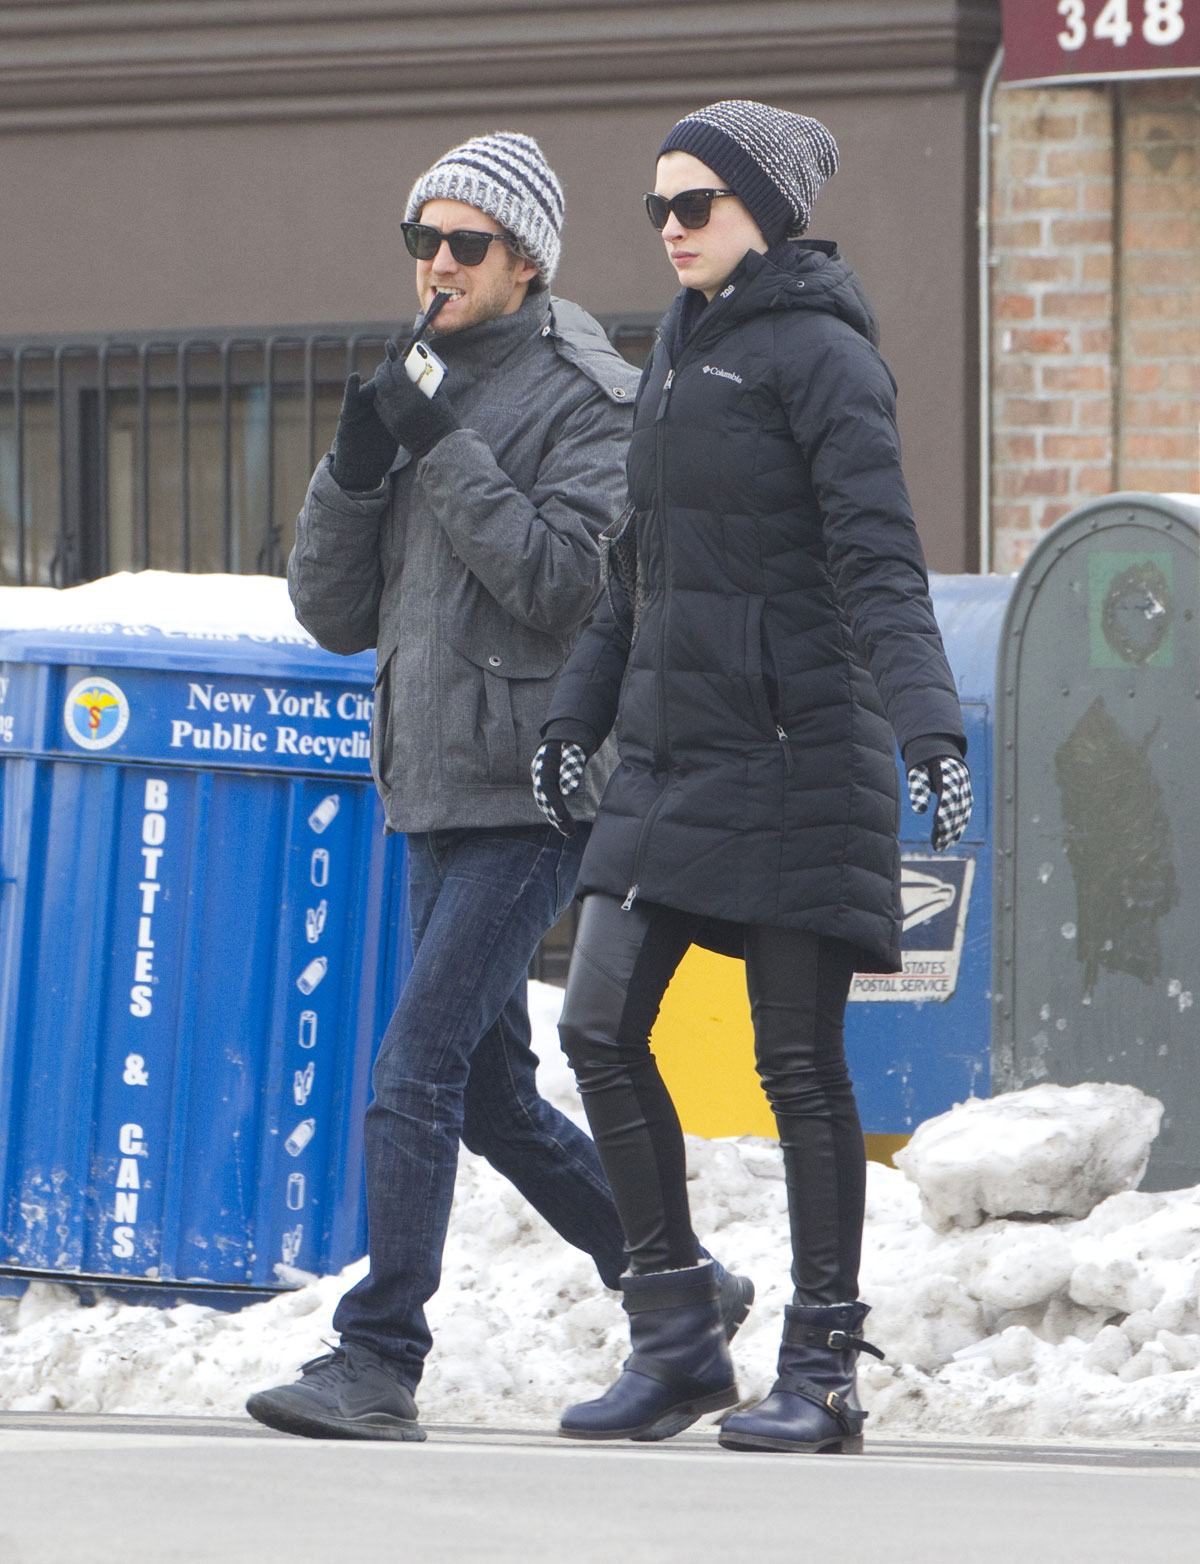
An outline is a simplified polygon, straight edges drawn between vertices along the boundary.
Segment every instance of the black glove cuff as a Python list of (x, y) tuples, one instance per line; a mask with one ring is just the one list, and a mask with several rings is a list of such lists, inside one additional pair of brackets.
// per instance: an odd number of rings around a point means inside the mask
[(589, 725), (577, 719), (569, 718), (556, 718), (545, 723), (541, 731), (542, 738), (547, 741), (558, 741), (574, 743), (583, 748), (589, 760), (599, 747), (597, 735)]
[(935, 759), (951, 758), (963, 761), (966, 756), (966, 745), (953, 736), (942, 734), (922, 735), (909, 741), (903, 748), (903, 763), (906, 771)]
[(328, 459), (330, 474), (341, 490), (352, 493), (373, 493), (382, 487), (388, 475), (393, 458), (389, 459), (381, 474), (379, 459), (356, 460), (342, 456), (335, 441), (334, 449), (329, 453)]

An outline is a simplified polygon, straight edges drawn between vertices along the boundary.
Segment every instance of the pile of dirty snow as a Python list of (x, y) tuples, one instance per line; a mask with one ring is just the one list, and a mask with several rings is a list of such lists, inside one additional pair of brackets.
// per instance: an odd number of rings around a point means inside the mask
[[(1096, 1085), (1062, 1088), (1045, 1084), (989, 1101), (973, 1101), (923, 1125), (901, 1157), (905, 1171), (870, 1165), (862, 1294), (873, 1306), (866, 1335), (887, 1352), (886, 1364), (863, 1358), (859, 1377), (875, 1432), (1042, 1439), (1200, 1439), (1200, 1188), (1157, 1194), (1136, 1191), (1161, 1109), (1133, 1088)], [(563, 1405), (603, 1389), (628, 1351), (623, 1313), (583, 1255), (565, 1246), (489, 1166), (463, 1153), (441, 1291), (429, 1308), (436, 1341), (419, 1398), (424, 1422), (552, 1428)], [(361, 1263), (337, 1278), (304, 1279), (298, 1289), (231, 1315), (192, 1303), (162, 1311), (108, 1300), (83, 1308), (65, 1286), (38, 1282), (19, 1300), (0, 1300), (0, 1405), (8, 1409), (236, 1414), (249, 1391), (287, 1379), (301, 1362), (323, 1350), (336, 1300), (363, 1271)], [(754, 1277), (759, 1300), (733, 1346), (743, 1396), (762, 1395), (771, 1384), (783, 1305), (788, 1299), (788, 1231), (779, 1148), (767, 1139), (689, 1140), (690, 1187), (696, 1230), (723, 1262)], [(562, 991), (530, 985), (543, 1091), (579, 1119), (578, 1104), (553, 1031)]]

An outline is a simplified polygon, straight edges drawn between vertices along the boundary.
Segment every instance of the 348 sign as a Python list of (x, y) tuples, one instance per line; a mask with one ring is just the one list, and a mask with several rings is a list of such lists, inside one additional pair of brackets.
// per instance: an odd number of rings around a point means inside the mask
[(1003, 0), (1004, 81), (1013, 82), (1127, 76), (1200, 73), (1200, 0)]

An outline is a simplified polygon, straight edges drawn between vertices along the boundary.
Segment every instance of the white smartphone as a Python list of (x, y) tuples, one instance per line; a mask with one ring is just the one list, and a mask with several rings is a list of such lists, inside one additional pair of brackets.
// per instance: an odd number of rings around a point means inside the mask
[(405, 360), (405, 368), (409, 377), (426, 396), (431, 398), (435, 394), (445, 375), (446, 367), (437, 355), (422, 342), (417, 342), (410, 350)]

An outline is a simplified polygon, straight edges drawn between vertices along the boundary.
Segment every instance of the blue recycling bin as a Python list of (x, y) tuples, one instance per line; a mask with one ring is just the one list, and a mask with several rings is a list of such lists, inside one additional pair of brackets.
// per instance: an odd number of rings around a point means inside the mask
[(991, 1088), (991, 1028), (992, 892), (994, 827), (993, 766), (997, 658), (1005, 612), (1017, 578), (1013, 576), (931, 575), (931, 596), (962, 706), (975, 803), (971, 820), (962, 841), (943, 855), (930, 848), (930, 817), (912, 813), (901, 773), (902, 941), (903, 971), (897, 974), (859, 974), (853, 981), (846, 1021), (846, 1047), (865, 1133), (906, 1138), (921, 1122), (972, 1096), (988, 1096)]
[(76, 630), (0, 631), (0, 1280), (34, 1276), (162, 1290), (173, 1296), (260, 1293), (290, 1285), (287, 1268), (332, 1274), (366, 1251), (361, 1129), (373, 1054), (410, 963), (402, 837), (385, 837), (369, 764), (374, 657), (335, 658), (306, 643), (236, 634), (207, 637), (101, 623)]

